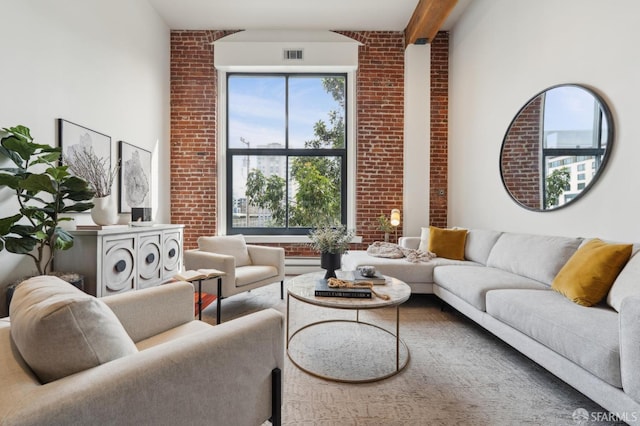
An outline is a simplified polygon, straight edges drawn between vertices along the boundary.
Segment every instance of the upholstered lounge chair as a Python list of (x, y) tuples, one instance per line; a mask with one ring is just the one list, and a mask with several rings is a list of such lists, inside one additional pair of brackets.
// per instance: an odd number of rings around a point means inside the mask
[(221, 303), (222, 299), (280, 281), (280, 297), (283, 298), (284, 288), (284, 259), (285, 255), (284, 248), (253, 245), (248, 245), (242, 235), (235, 235), (231, 236), (221, 236), (201, 237), (197, 240), (199, 248), (185, 251), (184, 256), (184, 261), (186, 270), (209, 269), (216, 269), (226, 273), (221, 280), (211, 279), (202, 282), (202, 291), (208, 293), (217, 295), (217, 323), (221, 322)]
[(193, 286), (183, 281), (101, 298), (90, 296), (55, 277), (33, 277), (17, 287), (11, 306), (11, 317), (0, 320), (0, 424), (5, 425), (221, 425), (258, 425), (270, 418), (274, 425), (280, 424), (281, 382), (284, 354), (283, 316), (270, 308), (215, 327), (194, 319)]

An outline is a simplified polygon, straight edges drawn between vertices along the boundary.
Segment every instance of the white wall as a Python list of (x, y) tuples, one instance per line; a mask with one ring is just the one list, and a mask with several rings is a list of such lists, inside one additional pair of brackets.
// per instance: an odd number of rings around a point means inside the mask
[[(57, 145), (55, 119), (63, 118), (108, 135), (112, 137), (112, 162), (117, 158), (117, 142), (122, 140), (153, 152), (154, 171), (152, 201), (156, 222), (170, 221), (169, 176), (169, 72), (170, 38), (169, 29), (145, 0), (116, 0), (104, 1), (66, 0), (59, 1), (41, 0), (0, 0), (0, 14), (3, 18), (0, 29), (0, 128), (22, 124), (30, 128), (37, 142)], [(32, 263), (25, 257), (2, 251), (0, 255), (0, 289), (16, 278), (32, 272)], [(5, 189), (0, 191), (0, 218), (16, 213), (13, 195)], [(76, 215), (78, 223), (92, 223), (88, 214)], [(121, 215), (120, 222), (127, 222), (127, 215)], [(0, 167), (6, 166), (7, 162), (0, 162)], [(0, 300), (4, 302), (3, 291)]]
[(430, 61), (431, 45), (408, 45), (405, 51), (405, 98), (404, 121), (404, 175), (403, 184), (404, 190), (402, 211), (403, 231), (406, 236), (419, 236), (421, 232), (421, 227), (428, 226), (429, 222), (430, 168)]
[[(606, 238), (627, 241), (640, 241), (640, 180), (638, 176), (638, 164), (640, 160), (640, 105), (638, 101), (637, 78), (640, 73), (640, 56), (638, 50), (640, 3), (635, 0), (619, 0), (614, 3), (595, 0), (474, 0), (451, 33), (450, 74), (449, 169), (449, 225), (535, 233)], [(510, 121), (522, 105), (532, 96), (543, 89), (561, 83), (576, 83), (590, 86), (602, 95), (611, 108), (616, 129), (612, 154), (604, 174), (588, 193), (574, 204), (557, 211), (538, 213), (525, 210), (512, 201), (502, 185), (499, 173), (499, 158), (501, 143)]]

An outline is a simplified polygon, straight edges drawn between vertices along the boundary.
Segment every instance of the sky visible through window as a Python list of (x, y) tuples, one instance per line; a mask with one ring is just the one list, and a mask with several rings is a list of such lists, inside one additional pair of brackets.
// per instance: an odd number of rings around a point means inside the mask
[[(285, 76), (229, 76), (229, 127), (229, 148), (246, 148), (248, 144), (241, 142), (241, 138), (248, 142), (251, 148), (256, 148), (277, 142), (284, 147), (286, 126), (285, 91)], [(328, 121), (328, 112), (332, 110), (341, 110), (340, 106), (322, 86), (322, 77), (290, 76), (289, 81), (289, 147), (294, 148), (304, 148), (304, 142), (314, 138), (313, 127), (318, 120)]]
[(545, 103), (544, 130), (549, 131), (556, 130), (560, 131), (565, 130), (593, 130), (593, 125), (595, 102), (593, 96), (586, 91), (579, 88), (567, 86), (569, 87), (558, 87), (548, 91), (547, 90)]

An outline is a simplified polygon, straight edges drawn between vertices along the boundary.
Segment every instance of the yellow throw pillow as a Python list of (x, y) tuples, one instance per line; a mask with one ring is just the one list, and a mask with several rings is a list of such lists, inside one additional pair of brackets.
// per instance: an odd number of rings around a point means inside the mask
[(430, 226), (429, 231), (429, 241), (428, 250), (433, 253), (435, 253), (437, 257), (459, 260), (464, 260), (465, 245), (467, 233), (467, 229), (444, 229)]
[(607, 294), (616, 278), (631, 256), (632, 250), (632, 244), (608, 244), (597, 238), (586, 243), (576, 251), (559, 272), (552, 282), (552, 288), (579, 305), (586, 306), (593, 306), (602, 300)]

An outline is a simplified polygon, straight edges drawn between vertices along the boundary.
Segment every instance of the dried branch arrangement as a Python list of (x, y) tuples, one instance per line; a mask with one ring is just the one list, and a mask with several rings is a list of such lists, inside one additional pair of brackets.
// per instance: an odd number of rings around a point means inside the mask
[(98, 158), (91, 147), (81, 146), (74, 150), (68, 155), (64, 155), (64, 163), (68, 166), (70, 171), (75, 175), (82, 178), (87, 181), (95, 193), (95, 197), (104, 197), (111, 194), (111, 190), (119, 168), (119, 164), (116, 164), (112, 170), (109, 170), (106, 158)]

